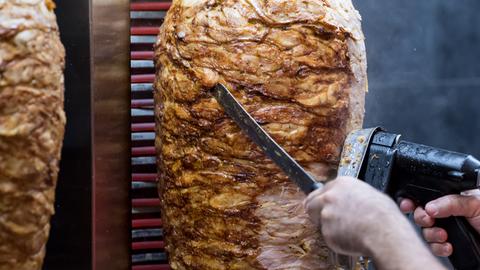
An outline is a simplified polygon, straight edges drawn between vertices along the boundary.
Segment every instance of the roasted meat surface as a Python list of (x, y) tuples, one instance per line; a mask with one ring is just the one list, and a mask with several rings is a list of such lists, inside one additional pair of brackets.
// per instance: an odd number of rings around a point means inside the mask
[(161, 29), (155, 48), (157, 74), (155, 85), (155, 112), (157, 128), (156, 146), (158, 151), (159, 187), (169, 257), (172, 269), (331, 269), (328, 249), (320, 234), (306, 214), (302, 204), (305, 196), (247, 137), (225, 113), (209, 91), (217, 83), (224, 83), (261, 125), (302, 165), (320, 181), (325, 181), (335, 175), (343, 142), (349, 130), (361, 127), (364, 109), (364, 96), (367, 89), (365, 49), (359, 14), (348, 0), (222, 0), (174, 0)]
[(54, 211), (54, 193), (57, 180), (58, 165), (64, 132), (65, 116), (63, 109), (64, 91), (63, 71), (64, 65), (64, 49), (60, 41), (55, 14), (53, 13), (54, 3), (47, 0), (0, 0), (0, 270), (30, 270), (41, 269), (50, 227), (49, 223)]

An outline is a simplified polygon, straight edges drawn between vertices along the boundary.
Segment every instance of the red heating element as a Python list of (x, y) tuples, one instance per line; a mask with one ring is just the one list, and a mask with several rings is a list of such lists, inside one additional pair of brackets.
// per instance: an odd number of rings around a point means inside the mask
[(132, 259), (132, 270), (170, 270), (165, 251), (161, 216), (160, 211), (160, 203), (157, 192), (157, 177), (155, 151), (154, 145), (155, 135), (153, 92), (153, 83), (155, 79), (155, 74), (153, 45), (156, 41), (160, 26), (171, 3), (163, 1), (150, 2), (132, 1), (130, 14), (131, 22), (130, 38), (131, 42), (131, 113), (132, 119), (131, 128), (132, 150), (132, 233)]

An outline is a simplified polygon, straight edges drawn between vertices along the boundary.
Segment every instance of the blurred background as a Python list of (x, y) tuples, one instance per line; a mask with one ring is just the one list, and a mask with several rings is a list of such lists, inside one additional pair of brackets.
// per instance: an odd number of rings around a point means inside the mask
[(369, 80), (370, 87), (367, 102), (365, 127), (380, 125), (393, 132), (403, 133), (405, 139), (458, 151), (466, 152), (480, 157), (480, 18), (477, 13), (480, 8), (480, 2), (475, 0), (444, 1), (440, 0), (419, 1), (371, 0), (354, 0), (354, 4), (362, 16), (367, 48)]
[[(362, 16), (367, 49), (369, 86), (369, 92), (367, 96), (365, 127), (382, 126), (390, 131), (403, 134), (403, 139), (472, 154), (480, 158), (480, 17), (476, 14), (480, 7), (480, 1), (472, 0), (445, 1), (439, 0), (420, 1), (370, 0), (354, 0), (354, 4)], [(443, 260), (444, 264), (449, 265), (448, 260)]]

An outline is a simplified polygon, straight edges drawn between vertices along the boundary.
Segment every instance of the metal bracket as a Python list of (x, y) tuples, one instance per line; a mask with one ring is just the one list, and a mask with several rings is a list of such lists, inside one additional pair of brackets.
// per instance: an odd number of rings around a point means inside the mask
[(375, 133), (382, 130), (383, 129), (379, 127), (373, 128), (356, 130), (350, 133), (347, 137), (345, 141), (341, 156), (340, 162), (337, 175), (340, 176), (350, 176), (355, 178), (359, 177), (362, 166), (363, 161), (367, 153), (368, 148)]

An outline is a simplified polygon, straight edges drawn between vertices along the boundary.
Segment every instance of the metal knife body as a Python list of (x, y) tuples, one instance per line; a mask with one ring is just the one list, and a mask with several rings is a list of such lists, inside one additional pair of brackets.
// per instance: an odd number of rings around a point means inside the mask
[(264, 153), (278, 165), (294, 183), (296, 183), (305, 194), (307, 194), (324, 186), (322, 183), (318, 182), (301, 166), (277, 143), (271, 137), (256, 121), (235, 98), (229, 90), (223, 84), (217, 84), (212, 90), (214, 96), (224, 110), (247, 135), (254, 143), (262, 149)]

